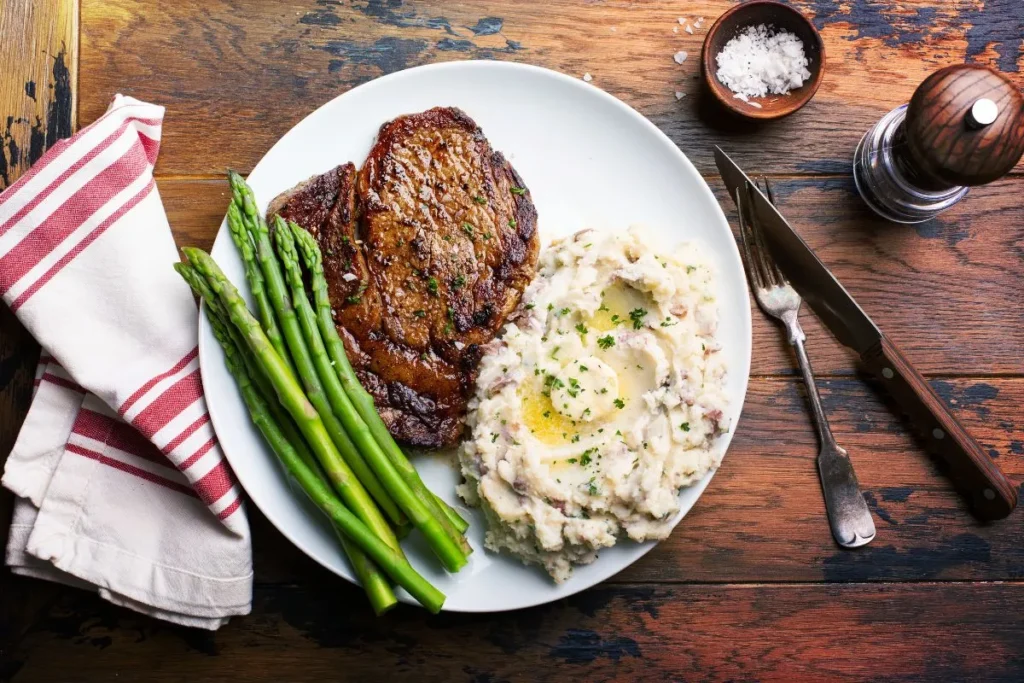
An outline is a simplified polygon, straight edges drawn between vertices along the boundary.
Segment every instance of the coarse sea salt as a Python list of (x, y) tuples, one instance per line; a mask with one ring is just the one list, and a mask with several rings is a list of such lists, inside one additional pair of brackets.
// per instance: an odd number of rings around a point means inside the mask
[(762, 97), (770, 93), (784, 95), (801, 86), (811, 76), (801, 40), (794, 34), (787, 31), (775, 31), (771, 26), (760, 25), (749, 27), (730, 40), (716, 56), (718, 80), (733, 92), (747, 97)]
[(687, 52), (681, 50), (674, 54), (673, 58), (676, 63), (681, 65), (685, 62), (688, 56)]

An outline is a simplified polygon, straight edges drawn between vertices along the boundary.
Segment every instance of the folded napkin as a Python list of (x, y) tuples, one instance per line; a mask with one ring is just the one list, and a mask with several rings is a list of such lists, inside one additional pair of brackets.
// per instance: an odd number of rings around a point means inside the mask
[(250, 612), (252, 584), (250, 537), (240, 489), (218, 445), (203, 396), (196, 339), (198, 309), (189, 289), (171, 268), (178, 256), (152, 174), (160, 143), (163, 108), (118, 95), (102, 118), (71, 138), (58, 143), (16, 183), (0, 195), (0, 295), (44, 349), (37, 371), (36, 391), (26, 420), (5, 466), (2, 484), (18, 496), (6, 557), (14, 572), (94, 589), (107, 600), (175, 623), (216, 629), (231, 616)]

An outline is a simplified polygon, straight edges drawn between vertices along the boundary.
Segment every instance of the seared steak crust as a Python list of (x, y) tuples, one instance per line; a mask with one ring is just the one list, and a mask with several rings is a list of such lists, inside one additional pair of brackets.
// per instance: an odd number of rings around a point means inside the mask
[(362, 383), (373, 395), (381, 415), (395, 437), (408, 444), (429, 447), (451, 445), (458, 441), (482, 346), (496, 336), (535, 273), (538, 252), (537, 213), (520, 177), (500, 153), (493, 150), (480, 129), (464, 112), (454, 108), (437, 108), (386, 122), (360, 173), (349, 163), (311, 179), (275, 199), (268, 213), (279, 213), (314, 232), (322, 248), (335, 320)]

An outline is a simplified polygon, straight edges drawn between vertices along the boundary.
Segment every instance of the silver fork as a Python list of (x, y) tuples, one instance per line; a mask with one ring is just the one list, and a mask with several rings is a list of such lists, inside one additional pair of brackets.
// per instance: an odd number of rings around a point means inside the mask
[[(747, 266), (748, 275), (754, 287), (756, 298), (761, 310), (785, 324), (789, 342), (795, 349), (807, 391), (816, 428), (821, 444), (817, 463), (831, 529), (836, 542), (843, 547), (852, 548), (867, 544), (874, 538), (876, 531), (847, 452), (836, 443), (823, 410), (804, 343), (806, 338), (798, 320), (801, 298), (785, 278), (767, 250), (757, 221), (750, 209), (753, 189), (748, 181), (743, 191), (737, 191), (736, 203), (738, 209), (741, 241)], [(774, 198), (767, 178), (762, 177), (760, 181), (763, 186), (762, 192), (774, 205)]]

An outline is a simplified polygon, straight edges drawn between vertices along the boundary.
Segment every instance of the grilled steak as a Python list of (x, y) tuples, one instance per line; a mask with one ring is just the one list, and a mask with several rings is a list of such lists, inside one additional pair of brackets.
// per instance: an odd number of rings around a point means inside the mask
[(371, 393), (386, 424), (397, 439), (416, 446), (435, 447), (455, 444), (459, 436), (482, 345), (494, 338), (535, 273), (538, 250), (535, 209), (521, 179), (501, 154), (493, 150), (476, 123), (457, 108), (435, 108), (422, 113), (403, 116), (383, 125), (361, 172), (348, 163), (307, 181), (276, 198), (267, 213), (277, 213), (311, 230), (321, 245), (336, 322), (361, 382)]

